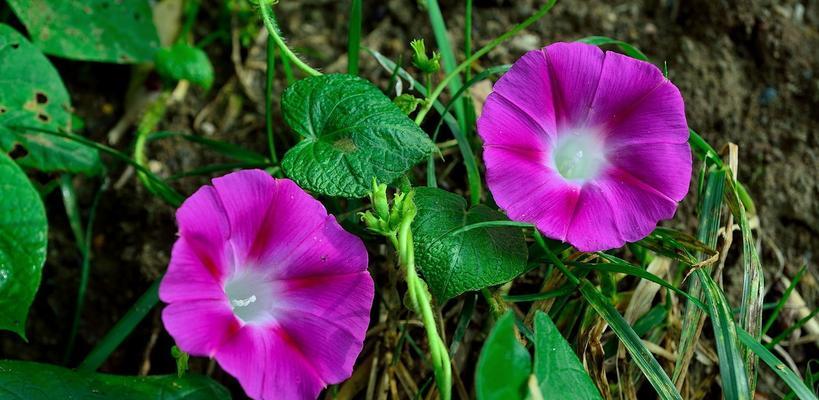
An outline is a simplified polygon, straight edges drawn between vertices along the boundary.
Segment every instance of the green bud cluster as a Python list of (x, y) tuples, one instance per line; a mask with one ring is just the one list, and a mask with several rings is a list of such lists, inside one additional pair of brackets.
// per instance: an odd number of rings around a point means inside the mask
[(440, 70), (440, 64), (441, 54), (433, 51), (431, 59), (426, 52), (425, 43), (423, 39), (417, 39), (410, 42), (410, 45), (414, 52), (412, 59), (415, 66), (425, 74), (431, 74)]
[(407, 220), (411, 221), (417, 213), (417, 209), (413, 201), (414, 192), (404, 193), (398, 193), (394, 195), (392, 207), (390, 206), (387, 194), (387, 184), (379, 184), (373, 179), (373, 189), (369, 196), (374, 210), (358, 213), (361, 219), (371, 231), (387, 236), (395, 236), (402, 222)]

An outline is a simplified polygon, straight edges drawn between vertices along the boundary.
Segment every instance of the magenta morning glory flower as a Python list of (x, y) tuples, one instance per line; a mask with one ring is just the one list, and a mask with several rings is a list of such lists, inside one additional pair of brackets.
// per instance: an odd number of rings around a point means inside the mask
[(327, 384), (338, 383), (349, 377), (363, 343), (374, 293), (373, 281), (367, 270), (367, 252), (361, 240), (342, 229), (322, 205), (289, 180), (273, 178), (261, 170), (248, 170), (229, 174), (213, 180), (213, 186), (204, 186), (185, 201), (176, 214), (179, 230), (168, 270), (161, 283), (158, 296), (168, 304), (161, 315), (165, 327), (181, 349), (193, 355), (213, 357), (224, 370), (237, 378), (247, 395), (255, 399), (314, 399)]
[(678, 89), (653, 65), (613, 52), (604, 52), (595, 46), (579, 43), (556, 43), (539, 50), (528, 52), (495, 84), (493, 93), (488, 97), (478, 124), (478, 131), (483, 140), (488, 185), (498, 205), (514, 220), (531, 222), (548, 237), (567, 242), (583, 251), (599, 251), (618, 247), (646, 236), (656, 227), (658, 221), (673, 217), (679, 201), (687, 194), (692, 168), (692, 159), (682, 97)]

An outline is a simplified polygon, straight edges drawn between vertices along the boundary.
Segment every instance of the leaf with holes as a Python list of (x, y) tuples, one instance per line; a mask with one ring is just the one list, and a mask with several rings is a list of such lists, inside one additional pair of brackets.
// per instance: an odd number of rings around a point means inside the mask
[(531, 357), (528, 351), (517, 339), (515, 331), (515, 317), (513, 312), (509, 311), (498, 320), (489, 335), (481, 351), (476, 369), (475, 385), (478, 400), (524, 400), (528, 392), (526, 382), (532, 371)]
[(588, 400), (595, 399), (602, 399), (600, 393), (587, 373), (577, 356), (547, 314), (537, 311), (535, 318), (535, 349), (534, 372), (538, 380), (539, 388), (544, 399)]
[(46, 257), (47, 235), (47, 224), (44, 206), (38, 193), (34, 188), (23, 171), (6, 155), (0, 152), (0, 329), (8, 330), (18, 333), (21, 337), (25, 337), (25, 323), (29, 308), (40, 284), (42, 269)]
[(211, 379), (201, 375), (187, 375), (180, 377), (173, 375), (149, 376), (123, 376), (75, 371), (53, 365), (30, 362), (5, 360), (0, 362), (0, 392), (3, 398), (34, 400), (69, 399), (102, 400), (108, 399), (129, 400), (218, 400), (231, 398), (227, 389)]
[(414, 200), (419, 211), (412, 225), (417, 263), (433, 295), (442, 303), (467, 291), (476, 290), (509, 281), (527, 270), (527, 248), (522, 230), (514, 227), (483, 227), (457, 232), (468, 225), (489, 221), (506, 220), (504, 215), (483, 205), (478, 205), (467, 210), (467, 203), (462, 197), (437, 188), (417, 188)]
[(348, 75), (331, 74), (313, 77), (298, 81), (288, 88), (283, 96), (282, 105), (285, 119), (289, 126), (305, 139), (287, 152), (283, 160), (282, 165), (286, 174), (304, 188), (321, 194), (354, 198), (364, 196), (371, 190), (373, 177), (380, 183), (390, 183), (407, 172), (412, 166), (425, 159), (434, 150), (434, 145), (425, 133), (415, 124), (387, 97), (376, 87), (366, 80)]
[(72, 59), (120, 63), (151, 62), (159, 46), (158, 34), (153, 22), (151, 6), (147, 0), (90, 0), (86, 1), (66, 0), (7, 0), (15, 13), (27, 28), (34, 42), (44, 53)]
[(70, 130), (72, 120), (70, 99), (57, 71), (43, 54), (14, 29), (4, 24), (0, 24), (0, 76), (4, 78), (0, 80), (0, 151), (7, 153), (23, 153), (17, 160), (20, 165), (45, 171), (64, 171), (91, 174), (96, 174), (102, 169), (97, 151), (66, 139), (30, 130), (19, 129), (25, 127), (52, 130)]

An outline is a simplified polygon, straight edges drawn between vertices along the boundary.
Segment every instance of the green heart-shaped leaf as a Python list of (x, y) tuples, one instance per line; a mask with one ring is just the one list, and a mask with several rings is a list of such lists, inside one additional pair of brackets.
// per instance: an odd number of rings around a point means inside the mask
[(53, 365), (29, 362), (5, 360), (0, 362), (0, 390), (5, 398), (36, 400), (69, 399), (98, 400), (219, 400), (232, 398), (227, 389), (209, 378), (199, 375), (186, 375), (180, 378), (175, 375), (149, 376), (122, 376), (74, 371)]
[(537, 378), (542, 398), (547, 399), (585, 400), (602, 399), (601, 395), (576, 355), (547, 314), (538, 311), (535, 317), (535, 349), (534, 372)]
[(29, 309), (40, 283), (43, 264), (46, 257), (47, 235), (47, 224), (44, 206), (38, 193), (31, 184), (23, 171), (6, 155), (0, 152), (0, 329), (10, 330), (25, 338), (25, 323)]
[(434, 147), (428, 136), (376, 87), (369, 82), (355, 76), (334, 74), (317, 76), (298, 81), (289, 87), (283, 95), (282, 106), (286, 123), (304, 139), (286, 153), (282, 165), (287, 175), (305, 189), (331, 196), (363, 197), (371, 190), (373, 177), (380, 183), (389, 183), (401, 176), (413, 166), (430, 155)]
[(28, 154), (17, 160), (20, 165), (46, 171), (64, 171), (89, 174), (96, 174), (102, 169), (97, 151), (72, 141), (40, 132), (21, 130), (17, 127), (31, 127), (56, 131), (61, 130), (70, 131), (72, 118), (70, 99), (57, 71), (43, 54), (20, 34), (8, 25), (0, 24), (0, 78), (0, 120), (0, 152), (7, 153), (13, 151), (19, 144)]
[(467, 291), (476, 290), (506, 282), (526, 271), (528, 253), (522, 229), (513, 227), (484, 227), (457, 232), (468, 225), (489, 221), (507, 220), (503, 214), (481, 204), (467, 210), (467, 203), (462, 197), (437, 188), (417, 188), (414, 200), (419, 212), (412, 225), (417, 263), (433, 295), (442, 303)]
[(158, 35), (152, 19), (152, 10), (147, 0), (102, 0), (88, 1), (66, 0), (7, 0), (15, 13), (27, 28), (35, 44), (45, 53), (72, 59), (121, 63), (131, 63), (152, 61), (155, 53), (159, 47)]
[(515, 315), (510, 311), (501, 317), (494, 326), (481, 351), (476, 370), (476, 392), (478, 400), (524, 400), (528, 392), (527, 381), (532, 369), (531, 356), (525, 347), (517, 340), (515, 332)]
[(164, 48), (157, 52), (155, 62), (157, 72), (162, 76), (174, 80), (186, 80), (198, 85), (206, 89), (210, 88), (214, 79), (214, 73), (212, 65), (206, 53), (200, 49), (183, 43), (178, 43), (168, 48)]

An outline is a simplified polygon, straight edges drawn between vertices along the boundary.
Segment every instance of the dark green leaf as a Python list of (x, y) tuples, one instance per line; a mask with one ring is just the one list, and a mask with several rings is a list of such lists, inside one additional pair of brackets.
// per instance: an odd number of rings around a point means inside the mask
[(81, 60), (121, 63), (151, 62), (159, 45), (159, 40), (152, 18), (152, 10), (147, 0), (107, 0), (87, 1), (65, 0), (8, 0), (15, 13), (27, 28), (34, 43), (46, 53), (62, 57)]
[(506, 220), (504, 215), (483, 205), (478, 205), (468, 210), (466, 200), (459, 196), (437, 188), (417, 188), (414, 200), (419, 212), (412, 227), (418, 266), (436, 299), (441, 303), (464, 292), (479, 289), (509, 281), (527, 270), (527, 260), (528, 252), (521, 227), (479, 227), (472, 229), (463, 229), (467, 226), (488, 221)]
[(187, 375), (181, 378), (174, 375), (152, 376), (125, 376), (80, 372), (52, 365), (30, 362), (5, 360), (0, 362), (0, 397), (4, 399), (25, 400), (81, 399), (88, 400), (218, 400), (231, 398), (228, 390), (209, 378), (199, 375)]
[(524, 399), (528, 392), (526, 384), (528, 378), (532, 371), (532, 363), (530, 354), (518, 340), (515, 333), (515, 315), (510, 311), (499, 319), (487, 339), (481, 352), (476, 370), (476, 392), (478, 400), (511, 400)]
[(214, 79), (214, 74), (213, 67), (206, 53), (200, 49), (183, 43), (178, 43), (168, 48), (163, 48), (157, 52), (155, 60), (156, 68), (157, 72), (163, 77), (173, 80), (186, 80), (198, 85), (206, 89), (210, 88)]
[(21, 145), (27, 154), (17, 160), (20, 165), (47, 171), (64, 171), (91, 174), (99, 173), (101, 165), (97, 151), (67, 140), (31, 130), (22, 130), (13, 128), (20, 126), (69, 131), (71, 130), (70, 98), (56, 70), (45, 56), (19, 33), (7, 25), (0, 24), (0, 78), (0, 120), (0, 151), (7, 154)]
[(45, 212), (40, 196), (21, 169), (6, 154), (0, 153), (0, 329), (10, 330), (25, 338), (25, 323), (29, 308), (40, 284), (42, 269), (46, 257), (47, 235), (47, 224)]
[(287, 152), (283, 160), (282, 165), (286, 174), (305, 189), (332, 196), (363, 197), (371, 190), (373, 177), (380, 183), (391, 183), (431, 153), (434, 147), (427, 135), (404, 114), (395, 104), (368, 81), (348, 75), (322, 75), (298, 81), (288, 88), (283, 97), (282, 106), (285, 119), (289, 126), (305, 139)]
[(539, 386), (544, 399), (587, 400), (602, 398), (599, 391), (594, 384), (576, 355), (547, 314), (538, 311), (535, 317), (535, 351), (534, 372), (538, 380)]

